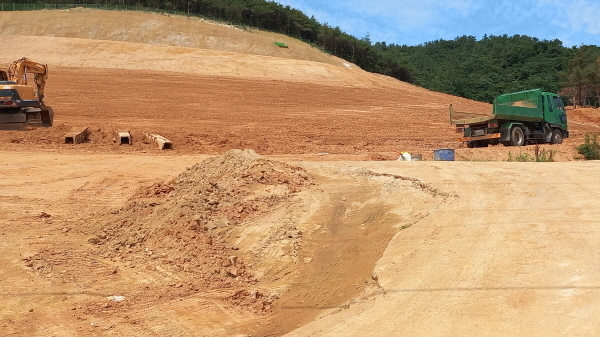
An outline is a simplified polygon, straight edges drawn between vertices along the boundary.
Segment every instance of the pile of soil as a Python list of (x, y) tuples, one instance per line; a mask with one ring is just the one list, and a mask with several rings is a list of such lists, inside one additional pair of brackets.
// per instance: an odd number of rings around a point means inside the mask
[(294, 194), (313, 184), (312, 178), (307, 175), (304, 169), (261, 157), (252, 150), (231, 150), (221, 156), (210, 158), (187, 169), (171, 182), (155, 184), (138, 190), (126, 206), (99, 217), (95, 235), (88, 240), (92, 244), (99, 245), (100, 254), (106, 258), (123, 261), (127, 267), (133, 264), (159, 272), (151, 278), (161, 283), (168, 283), (183, 292), (228, 288), (242, 288), (232, 300), (239, 302), (241, 296), (257, 298), (262, 304), (258, 309), (263, 310), (268, 307), (267, 297), (244, 289), (257, 283), (253, 273), (243, 260), (243, 254), (238, 247), (229, 243), (228, 235), (235, 228), (251, 221), (254, 217), (267, 212), (269, 208), (284, 202)]

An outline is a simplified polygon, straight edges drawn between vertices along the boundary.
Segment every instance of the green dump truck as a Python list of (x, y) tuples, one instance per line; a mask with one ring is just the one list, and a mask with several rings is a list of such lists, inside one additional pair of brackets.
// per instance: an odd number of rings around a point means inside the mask
[(450, 118), (451, 124), (456, 125), (456, 132), (464, 134), (457, 140), (465, 142), (469, 148), (500, 144), (508, 146), (522, 146), (528, 143), (542, 143), (561, 144), (564, 138), (569, 137), (565, 107), (560, 96), (553, 93), (543, 92), (541, 88), (513, 93), (504, 94), (496, 97), (493, 104), (492, 114), (478, 114), (454, 111), (450, 104)]

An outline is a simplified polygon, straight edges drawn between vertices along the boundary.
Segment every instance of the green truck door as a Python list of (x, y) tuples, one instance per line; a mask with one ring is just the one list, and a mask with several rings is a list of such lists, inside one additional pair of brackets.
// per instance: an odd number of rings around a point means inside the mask
[(563, 124), (563, 127), (566, 129), (567, 120), (566, 115), (566, 110), (563, 103), (562, 99), (558, 96), (554, 96), (555, 104), (557, 107), (556, 112), (558, 120), (558, 123)]
[(545, 107), (544, 111), (545, 119), (548, 123), (552, 123), (559, 124), (561, 123), (559, 115), (561, 113), (557, 106), (553, 96), (549, 95), (544, 95), (543, 98)]

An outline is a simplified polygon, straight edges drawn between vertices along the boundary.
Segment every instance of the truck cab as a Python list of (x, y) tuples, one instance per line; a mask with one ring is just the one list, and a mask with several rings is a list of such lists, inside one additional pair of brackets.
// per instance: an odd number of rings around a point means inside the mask
[(559, 127), (565, 130), (567, 129), (567, 123), (566, 110), (562, 99), (559, 95), (543, 92), (541, 98), (541, 106), (544, 111), (544, 119), (549, 123), (555, 124), (555, 127)]

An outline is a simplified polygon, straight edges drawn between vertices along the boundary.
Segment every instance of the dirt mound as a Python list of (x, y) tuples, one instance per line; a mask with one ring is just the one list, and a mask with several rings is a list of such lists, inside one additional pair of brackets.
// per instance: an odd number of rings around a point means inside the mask
[(568, 122), (574, 124), (579, 129), (585, 132), (596, 132), (596, 133), (600, 131), (600, 110), (593, 108), (580, 108), (576, 109), (567, 110)]
[(236, 227), (242, 226), (254, 217), (267, 212), (269, 208), (287, 200), (290, 196), (312, 184), (312, 180), (303, 169), (263, 158), (251, 150), (232, 150), (221, 156), (210, 158), (189, 168), (171, 182), (155, 184), (138, 190), (125, 207), (98, 218), (95, 234), (88, 242), (99, 246), (100, 255), (108, 259), (123, 261), (126, 267), (134, 264), (150, 271), (152, 280), (158, 285), (172, 285), (171, 293), (189, 294), (194, 292), (225, 288), (241, 288), (231, 299), (235, 303), (249, 303), (239, 298), (245, 296), (255, 300), (251, 301), (257, 310), (266, 310), (270, 301), (259, 292), (246, 289), (256, 283), (255, 276), (244, 262), (242, 250), (228, 241), (228, 234)]
[(174, 181), (175, 189), (185, 194), (197, 192), (199, 188), (203, 188), (202, 184), (207, 182), (212, 187), (218, 190), (217, 184), (226, 189), (236, 189), (240, 191), (244, 188), (255, 188), (254, 184), (259, 184), (272, 187), (285, 186), (285, 191), (272, 192), (270, 196), (284, 195), (291, 192), (295, 192), (310, 183), (310, 179), (303, 169), (261, 157), (252, 150), (231, 150), (221, 156), (207, 159), (179, 175)]
[(6, 143), (29, 145), (38, 144), (46, 145), (55, 144), (60, 141), (62, 136), (71, 129), (63, 124), (58, 125), (56, 124), (51, 128), (36, 128), (25, 126), (27, 132), (12, 130), (2, 130), (2, 135)]

